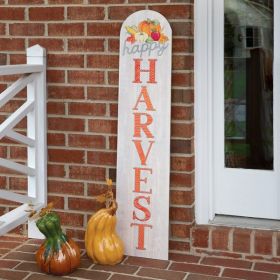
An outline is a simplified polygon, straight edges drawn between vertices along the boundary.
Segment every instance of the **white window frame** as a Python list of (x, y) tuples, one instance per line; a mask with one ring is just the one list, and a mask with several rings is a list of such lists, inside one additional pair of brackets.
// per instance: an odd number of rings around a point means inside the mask
[[(194, 81), (195, 83), (195, 194), (196, 198), (195, 209), (196, 224), (209, 224), (215, 217), (214, 206), (213, 161), (214, 163), (213, 142), (213, 118), (214, 112), (213, 108), (214, 90), (223, 86), (223, 80), (218, 81), (213, 75), (217, 70), (215, 65), (219, 65), (224, 58), (218, 55), (221, 50), (214, 49), (214, 42), (219, 39), (220, 34), (223, 33), (223, 25), (214, 23), (223, 16), (224, 11), (221, 9), (214, 9), (217, 16), (213, 17), (213, 8), (216, 0), (194, 0), (194, 51), (195, 63), (194, 67), (195, 77)], [(280, 65), (274, 63), (274, 68), (279, 74)], [(279, 44), (280, 36), (275, 36), (275, 44)], [(278, 131), (274, 131), (276, 139), (279, 139)], [(213, 31), (215, 25), (222, 29)], [(277, 55), (277, 61), (279, 61), (280, 51)], [(215, 77), (224, 77), (219, 74)], [(278, 90), (274, 88), (275, 92)]]
[(195, 216), (197, 224), (208, 224), (213, 219), (215, 215), (213, 207), (213, 177), (211, 163), (213, 156), (213, 144), (212, 135), (213, 127), (212, 123), (213, 115), (212, 117), (213, 84), (212, 68), (213, 66), (213, 50), (212, 46), (213, 40), (213, 26), (211, 14), (212, 14), (213, 0), (195, 0), (194, 3), (194, 63), (195, 105), (195, 189), (195, 195), (196, 199), (195, 206)]

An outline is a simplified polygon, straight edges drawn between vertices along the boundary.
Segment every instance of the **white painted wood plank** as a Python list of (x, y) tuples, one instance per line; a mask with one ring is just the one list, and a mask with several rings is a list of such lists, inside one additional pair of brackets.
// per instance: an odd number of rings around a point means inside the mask
[(6, 134), (6, 138), (7, 136), (8, 138), (19, 142), (27, 145), (31, 147), (34, 147), (35, 145), (35, 140), (14, 131), (10, 131)]
[[(41, 64), (43, 67), (42, 72), (39, 73), (35, 81), (27, 86), (27, 96), (28, 100), (35, 100), (35, 109), (27, 115), (27, 136), (30, 138), (35, 139), (35, 147), (28, 146), (28, 166), (36, 168), (36, 177), (28, 176), (28, 195), (36, 198), (36, 200), (46, 206), (47, 200), (47, 135), (46, 100), (46, 50), (38, 45), (32, 47), (27, 49), (27, 62), (29, 65), (36, 64)], [(34, 221), (29, 221), (28, 226), (28, 238), (45, 238), (38, 230)]]
[[(1, 216), (0, 217), (0, 236), (4, 235), (5, 234), (21, 224), (25, 223), (28, 219), (30, 212), (26, 212), (31, 209), (30, 208), (28, 204), (23, 204), (15, 209)], [(44, 205), (39, 203), (36, 203), (32, 208), (36, 211), (41, 209)]]
[(0, 94), (0, 107), (4, 106), (9, 100), (13, 98), (16, 94), (27, 86), (27, 84), (34, 80), (34, 79), (36, 76), (36, 74), (32, 74), (27, 76), (19, 78), (19, 79), (6, 89)]
[(5, 190), (0, 190), (0, 198), (4, 199), (21, 203), (35, 203), (35, 199), (26, 195), (24, 195)]
[(28, 113), (34, 109), (34, 102), (32, 101), (26, 101), (25, 103), (12, 114), (0, 125), (0, 139), (2, 139), (8, 132), (9, 131), (25, 117)]
[(0, 76), (5, 75), (24, 74), (31, 73), (42, 72), (43, 70), (43, 66), (41, 65), (33, 65), (22, 64), (18, 65), (10, 65), (0, 66)]
[(12, 162), (12, 161), (1, 158), (0, 159), (0, 166), (10, 169), (14, 170), (20, 173), (31, 176), (35, 176), (35, 169), (21, 164), (15, 163), (17, 162)]
[[(170, 118), (171, 96), (171, 68), (172, 32), (169, 24), (163, 16), (153, 11), (145, 10), (134, 13), (126, 19), (121, 28), (120, 41), (120, 52), (118, 120), (117, 188), (117, 199), (119, 207), (117, 212), (118, 220), (118, 232), (125, 242), (125, 254), (133, 256), (146, 257), (158, 259), (168, 259), (169, 229), (169, 184), (170, 162)], [(168, 41), (163, 40), (167, 37)]]

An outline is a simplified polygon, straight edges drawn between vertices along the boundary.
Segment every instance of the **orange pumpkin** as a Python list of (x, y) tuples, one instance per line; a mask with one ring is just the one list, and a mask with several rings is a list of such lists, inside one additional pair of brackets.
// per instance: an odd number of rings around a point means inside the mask
[(147, 36), (151, 36), (151, 33), (154, 32), (159, 32), (161, 31), (161, 27), (159, 23), (159, 22), (147, 19), (148, 20), (141, 21), (138, 26), (138, 30), (147, 34), (149, 35)]
[(39, 248), (36, 254), (36, 261), (41, 270), (44, 272), (56, 275), (64, 275), (72, 272), (79, 266), (80, 262), (80, 250), (77, 244), (73, 240), (68, 238), (62, 231), (60, 224), (60, 220), (58, 214), (51, 212), (46, 214), (38, 220), (36, 224), (39, 230), (46, 236), (46, 240), (44, 242)]

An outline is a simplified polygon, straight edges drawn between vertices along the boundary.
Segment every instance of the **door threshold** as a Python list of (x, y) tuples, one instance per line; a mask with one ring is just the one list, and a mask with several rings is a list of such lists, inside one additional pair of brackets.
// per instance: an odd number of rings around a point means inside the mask
[(223, 226), (232, 227), (246, 228), (253, 229), (274, 230), (280, 230), (280, 220), (261, 219), (257, 218), (244, 217), (234, 216), (220, 215), (216, 215), (214, 219), (208, 222), (211, 225)]

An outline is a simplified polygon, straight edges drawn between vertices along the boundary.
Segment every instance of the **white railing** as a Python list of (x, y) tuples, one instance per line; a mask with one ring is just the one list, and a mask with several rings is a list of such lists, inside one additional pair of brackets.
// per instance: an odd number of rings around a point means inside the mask
[[(23, 65), (14, 65), (0, 66), (0, 76), (9, 75), (22, 74), (23, 76), (16, 81), (0, 94), (0, 108), (4, 105), (23, 89), (27, 86), (27, 99), (25, 103), (14, 112), (4, 121), (0, 125), (0, 142), (3, 137), (9, 138), (19, 143), (27, 145), (27, 165), (20, 164), (7, 159), (0, 158), (0, 166), (16, 171), (27, 176), (28, 180), (28, 188), (27, 195), (18, 194), (8, 190), (0, 190), (0, 198), (22, 203), (22, 205), (0, 217), (0, 236), (6, 233), (21, 224), (27, 221), (31, 209), (38, 210), (46, 205), (47, 195), (47, 172), (46, 117), (46, 53), (45, 49), (38, 45), (36, 45), (27, 49), (27, 64)], [(41, 238), (42, 236), (38, 230), (34, 222), (28, 221), (28, 237), (35, 238)], [(16, 125), (27, 115), (27, 133), (24, 135), (13, 130)]]

